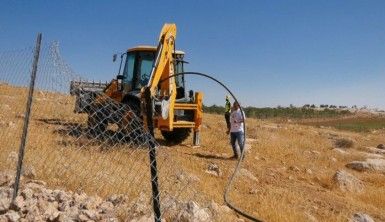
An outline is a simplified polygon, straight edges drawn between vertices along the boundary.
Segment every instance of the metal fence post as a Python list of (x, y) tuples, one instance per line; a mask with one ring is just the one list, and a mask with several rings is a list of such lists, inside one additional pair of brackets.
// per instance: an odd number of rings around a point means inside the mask
[(18, 160), (16, 176), (14, 186), (13, 196), (12, 201), (14, 201), (17, 196), (19, 187), (21, 171), (22, 169), (24, 155), (27, 136), (30, 117), (32, 103), (32, 99), (34, 90), (37, 68), (40, 52), (41, 45), (42, 35), (40, 32), (37, 36), (36, 45), (35, 45), (33, 62), (32, 67), (31, 78), (29, 87), (29, 91), (26, 108), (23, 128), (20, 146), (19, 149)]
[[(156, 149), (156, 144), (150, 138), (149, 143), (149, 153), (150, 167), (151, 175), (152, 195), (153, 205), (154, 217), (154, 221), (157, 222), (161, 222), (160, 196), (159, 191), (158, 177), (157, 172)], [(145, 98), (146, 104), (145, 102), (146, 107), (147, 127), (153, 139), (154, 137), (153, 114), (153, 112), (152, 114), (153, 106), (153, 105), (151, 101), (151, 93), (149, 88), (147, 87), (145, 90)]]

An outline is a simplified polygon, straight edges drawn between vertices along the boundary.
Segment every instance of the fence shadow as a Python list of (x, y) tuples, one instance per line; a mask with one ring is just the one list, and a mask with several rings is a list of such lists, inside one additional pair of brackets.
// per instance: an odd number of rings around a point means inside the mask
[(222, 155), (209, 154), (201, 153), (195, 153), (193, 154), (187, 154), (190, 155), (195, 156), (200, 158), (209, 159), (228, 160), (232, 160), (235, 158), (231, 157), (226, 157)]

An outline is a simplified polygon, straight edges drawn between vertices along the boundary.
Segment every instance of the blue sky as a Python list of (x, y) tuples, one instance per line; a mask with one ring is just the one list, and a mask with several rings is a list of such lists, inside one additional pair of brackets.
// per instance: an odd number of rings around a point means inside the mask
[[(261, 107), (293, 104), (302, 105), (306, 103), (367, 106), (385, 108), (385, 1), (207, 1), (201, 0), (189, 1), (13, 1), (0, 0), (0, 50), (18, 49), (33, 45), (37, 32), (42, 32), (45, 43), (55, 40), (60, 42), (62, 55), (75, 71), (89, 79), (108, 80), (117, 75), (118, 63), (112, 63), (112, 53), (121, 52), (137, 44), (150, 44), (155, 45), (162, 25), (167, 22), (177, 23), (178, 31), (176, 43), (178, 48), (186, 51), (186, 58), (190, 63), (186, 70), (207, 73), (221, 80), (231, 88), (243, 104)], [(219, 87), (208, 80), (197, 77), (189, 77), (189, 86), (195, 90), (205, 91), (206, 104), (222, 104), (226, 93)]]

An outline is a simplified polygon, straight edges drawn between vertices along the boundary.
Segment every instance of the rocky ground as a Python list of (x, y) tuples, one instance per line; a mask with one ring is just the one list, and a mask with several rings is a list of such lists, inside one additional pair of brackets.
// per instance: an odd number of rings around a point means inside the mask
[[(103, 221), (107, 222), (120, 221), (142, 222), (149, 221), (153, 221), (153, 215), (145, 203), (146, 199), (132, 203), (125, 195), (113, 195), (105, 199), (95, 196), (89, 196), (82, 192), (75, 192), (56, 189), (52, 190), (48, 188), (45, 182), (37, 180), (24, 180), (23, 177), (19, 193), (14, 202), (11, 202), (13, 192), (14, 176), (14, 172), (0, 172), (0, 222), (52, 221), (60, 222), (81, 221)], [(171, 197), (165, 197), (167, 210), (163, 221), (206, 221), (221, 220), (225, 215), (227, 219), (232, 215), (234, 220), (236, 220), (234, 213), (226, 206), (220, 205), (212, 201), (207, 208), (200, 207), (195, 201), (183, 202)], [(123, 219), (118, 217), (120, 211), (126, 211), (127, 218)]]

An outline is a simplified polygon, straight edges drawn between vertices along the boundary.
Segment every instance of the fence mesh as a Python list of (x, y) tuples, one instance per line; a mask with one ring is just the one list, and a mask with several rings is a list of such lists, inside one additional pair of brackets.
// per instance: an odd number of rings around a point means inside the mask
[[(101, 220), (107, 218), (111, 220), (134, 221), (146, 219), (152, 220), (153, 216), (150, 168), (152, 164), (149, 160), (149, 143), (155, 144), (157, 152), (158, 172), (162, 218), (168, 221), (209, 221), (220, 220), (224, 218), (217, 204), (212, 200), (222, 196), (223, 187), (212, 187), (201, 183), (199, 177), (191, 172), (197, 167), (203, 167), (175, 157), (179, 154), (170, 147), (161, 144), (144, 129), (142, 120), (136, 103), (122, 104), (105, 95), (102, 91), (106, 83), (92, 83), (82, 80), (60, 56), (58, 45), (54, 43), (42, 47), (39, 61), (23, 166), (21, 194), (36, 180), (44, 181), (45, 188), (38, 188), (47, 192), (47, 203), (50, 199), (57, 202), (55, 214), (41, 214), (42, 219), (62, 218)], [(25, 112), (33, 51), (29, 48), (24, 50), (0, 53), (0, 96), (1, 134), (0, 171), (7, 171), (16, 169), (17, 156)], [(26, 209), (23, 214), (21, 209), (18, 216), (33, 220), (37, 216)], [(29, 196), (23, 195), (24, 204), (20, 209), (28, 207)], [(225, 213), (231, 215), (227, 218), (235, 218), (228, 208)], [(216, 190), (216, 198), (211, 194)], [(76, 207), (76, 213), (72, 210)]]

